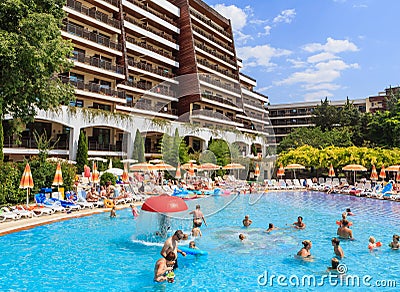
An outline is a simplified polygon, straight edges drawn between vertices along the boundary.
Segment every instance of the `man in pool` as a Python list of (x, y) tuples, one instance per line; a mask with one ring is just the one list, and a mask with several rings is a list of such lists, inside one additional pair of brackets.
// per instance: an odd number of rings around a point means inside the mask
[(154, 281), (158, 282), (162, 282), (167, 281), (167, 276), (166, 276), (168, 272), (173, 271), (173, 267), (175, 263), (175, 255), (173, 251), (169, 251), (166, 257), (161, 258), (156, 262), (154, 270)]
[(304, 258), (311, 257), (311, 255), (310, 250), (312, 246), (312, 242), (309, 240), (305, 240), (301, 243), (303, 244), (303, 248), (297, 253), (297, 256), (303, 257)]
[(344, 256), (344, 252), (341, 246), (339, 246), (340, 242), (340, 240), (336, 237), (332, 239), (332, 246), (334, 247), (334, 251), (335, 255), (341, 258), (341, 260)]
[(343, 219), (342, 224), (338, 229), (337, 232), (337, 236), (338, 234), (340, 238), (347, 239), (354, 239), (353, 236), (352, 230), (348, 227), (349, 223), (348, 220), (344, 220)]
[(294, 222), (293, 224), (295, 228), (300, 229), (305, 229), (306, 225), (303, 221), (303, 217), (302, 216), (298, 216), (298, 218), (297, 222)]
[(160, 253), (165, 259), (167, 255), (171, 250), (173, 252), (175, 256), (174, 261), (175, 259), (174, 269), (178, 268), (177, 257), (177, 253), (181, 253), (183, 255), (181, 256), (186, 256), (186, 253), (178, 249), (178, 242), (184, 238), (184, 234), (182, 230), (177, 230), (173, 235), (166, 240), (162, 249)]
[(189, 214), (193, 214), (193, 226), (196, 227), (201, 227), (203, 221), (206, 227), (207, 225), (204, 216), (201, 210), (200, 209), (200, 205), (196, 205), (196, 209), (195, 210), (190, 212)]
[(249, 220), (249, 215), (246, 215), (242, 222), (244, 227), (248, 227), (252, 224), (252, 220), (250, 218)]

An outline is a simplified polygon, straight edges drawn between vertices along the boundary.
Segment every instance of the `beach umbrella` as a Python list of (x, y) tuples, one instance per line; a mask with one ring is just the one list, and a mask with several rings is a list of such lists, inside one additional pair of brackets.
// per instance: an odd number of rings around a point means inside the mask
[(129, 168), (130, 170), (135, 171), (151, 171), (155, 170), (155, 166), (151, 164), (144, 162), (143, 163), (139, 163), (131, 165)]
[(378, 176), (375, 165), (372, 165), (372, 169), (370, 178), (373, 182), (374, 181), (378, 180)]
[(259, 165), (260, 164), (256, 163), (255, 171), (254, 172), (254, 176), (258, 177), (260, 174), (260, 170)]
[(134, 159), (124, 159), (120, 161), (123, 163), (137, 163), (138, 161)]
[(171, 170), (175, 170), (177, 169), (173, 166), (163, 162), (161, 162), (159, 163), (155, 165), (154, 164), (154, 168), (155, 170), (166, 171)]
[(399, 172), (400, 170), (400, 165), (393, 165), (388, 167), (384, 170), (386, 171), (390, 171)]
[(29, 197), (30, 189), (33, 188), (34, 184), (30, 167), (28, 163), (26, 165), (21, 179), (19, 188), (26, 189), (27, 189), (27, 196), (26, 201), (27, 199), (27, 206), (29, 203)]
[[(293, 170), (294, 178), (295, 179), (296, 179), (295, 170), (300, 169), (305, 169), (305, 166), (304, 166), (300, 164), (289, 164), (283, 169), (287, 170), (285, 169), (289, 169)], [(282, 164), (281, 165), (282, 167)]]
[(188, 162), (188, 163), (183, 164), (182, 163), (181, 168), (185, 170), (189, 170), (191, 167), (195, 169), (199, 168), (198, 167), (198, 165), (192, 162)]
[(285, 174), (285, 170), (282, 164), (283, 163), (281, 163), (279, 168), (277, 172), (277, 176), (280, 176), (282, 178)]
[(364, 166), (356, 164), (349, 164), (342, 168), (342, 170), (347, 171), (353, 171), (354, 175), (354, 183), (353, 181), (354, 185), (356, 181), (356, 172), (359, 171), (367, 171), (367, 170)]
[(215, 170), (219, 170), (221, 168), (220, 166), (213, 163), (204, 163), (198, 166), (198, 170), (209, 171)]
[(386, 177), (386, 174), (384, 165), (382, 165), (381, 171), (380, 171), (379, 176), (383, 181)]
[(109, 165), (108, 169), (112, 169), (113, 167), (112, 159), (110, 159)]
[(180, 179), (181, 177), (181, 171), (180, 164), (179, 162), (176, 170), (175, 178), (177, 179)]
[(58, 190), (59, 193), (59, 186), (63, 184), (63, 182), (61, 166), (60, 161), (57, 165), (55, 174), (52, 185), (53, 185), (57, 186)]
[(101, 182), (100, 181), (99, 172), (98, 172), (96, 163), (93, 164), (92, 175), (92, 182), (93, 184), (97, 184)]
[(90, 178), (90, 167), (89, 167), (86, 165), (84, 165), (84, 175), (82, 176), (89, 178)]
[(123, 169), (119, 168), (110, 168), (106, 170), (105, 169), (104, 173), (110, 173), (116, 176), (121, 176), (123, 173)]
[(335, 177), (335, 172), (332, 164), (331, 162), (330, 167), (328, 172), (328, 176), (331, 177)]
[(127, 168), (125, 165), (123, 172), (121, 176), (121, 180), (125, 183), (129, 182), (129, 177), (127, 169)]
[(166, 194), (162, 194), (162, 195), (150, 197), (144, 202), (141, 209), (144, 211), (162, 213), (168, 213), (179, 212), (188, 210), (188, 206), (187, 205), (183, 199), (176, 196), (170, 196)]
[(245, 169), (246, 167), (238, 163), (231, 163), (229, 164), (228, 164), (222, 167), (222, 169), (228, 170), (235, 169)]
[(396, 177), (396, 182), (399, 181), (400, 181), (400, 172), (397, 172)]

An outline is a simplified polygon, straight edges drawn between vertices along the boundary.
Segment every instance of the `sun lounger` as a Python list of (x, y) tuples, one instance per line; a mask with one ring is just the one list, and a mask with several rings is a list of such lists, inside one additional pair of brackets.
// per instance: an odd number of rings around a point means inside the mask
[(20, 215), (16, 214), (17, 213), (12, 212), (7, 208), (6, 207), (2, 207), (1, 209), (0, 207), (0, 222), (3, 222), (7, 220), (7, 219), (16, 220), (20, 219), (21, 218)]
[(22, 207), (17, 205), (18, 206), (13, 207), (12, 206), (10, 211), (15, 213), (19, 215), (21, 219), (23, 217), (26, 218), (32, 218), (37, 215), (32, 211), (27, 210)]

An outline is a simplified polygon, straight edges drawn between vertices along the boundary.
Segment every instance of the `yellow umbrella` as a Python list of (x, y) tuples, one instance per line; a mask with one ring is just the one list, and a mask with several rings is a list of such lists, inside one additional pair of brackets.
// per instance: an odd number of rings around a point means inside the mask
[(356, 172), (359, 171), (367, 171), (367, 170), (364, 166), (356, 164), (349, 164), (351, 165), (346, 165), (346, 166), (342, 168), (342, 170), (347, 171), (353, 171), (354, 173), (354, 183), (353, 181), (354, 185), (356, 181)]
[(294, 178), (295, 179), (296, 179), (295, 170), (298, 169), (305, 169), (305, 166), (304, 166), (300, 164), (289, 164), (283, 169), (287, 170), (285, 169), (289, 169), (293, 170)]
[(21, 179), (19, 188), (26, 189), (27, 189), (27, 206), (29, 203), (29, 197), (30, 189), (33, 188), (34, 185), (31, 170), (29, 164), (27, 163), (26, 165)]

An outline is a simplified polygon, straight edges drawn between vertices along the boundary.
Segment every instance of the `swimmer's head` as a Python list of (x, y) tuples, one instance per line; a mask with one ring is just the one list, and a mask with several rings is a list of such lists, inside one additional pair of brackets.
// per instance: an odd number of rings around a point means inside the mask
[(239, 234), (239, 238), (240, 240), (244, 240), (246, 238), (244, 234)]
[(400, 239), (399, 235), (395, 235), (397, 234), (393, 235), (393, 240), (395, 241), (399, 241)]
[(177, 230), (174, 234), (174, 235), (178, 240), (182, 240), (184, 237), (183, 231), (181, 230)]
[(189, 248), (195, 248), (196, 246), (194, 241), (190, 241), (189, 244)]
[(351, 212), (351, 210), (352, 209), (348, 208), (347, 207), (346, 212)]
[(196, 205), (196, 209), (200, 209), (200, 205), (198, 205), (200, 204)]
[(249, 215), (245, 215), (245, 219), (249, 219)]
[(303, 219), (303, 217), (302, 216), (298, 216), (298, 221), (302, 221)]
[(372, 236), (369, 237), (369, 242), (371, 243), (375, 243), (376, 239)]
[(332, 258), (331, 261), (332, 269), (337, 269), (337, 268), (339, 265), (339, 260), (336, 258)]
[(309, 246), (310, 248), (312, 246), (312, 242), (309, 240), (304, 240), (302, 243), (305, 248)]
[(343, 220), (342, 221), (342, 225), (344, 226), (348, 226), (349, 222), (349, 221), (345, 219)]
[(342, 215), (342, 219), (346, 219), (347, 217), (347, 212), (343, 212)]
[(174, 261), (176, 259), (176, 255), (173, 251), (169, 251), (166, 256), (165, 259), (168, 261)]
[(336, 238), (332, 238), (332, 243), (336, 245), (339, 245), (340, 244), (340, 240), (339, 239), (335, 237)]
[(274, 225), (271, 223), (269, 223), (269, 228), (274, 228)]

